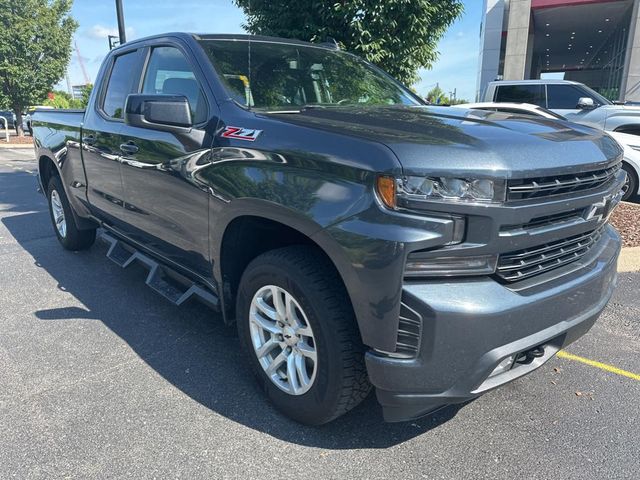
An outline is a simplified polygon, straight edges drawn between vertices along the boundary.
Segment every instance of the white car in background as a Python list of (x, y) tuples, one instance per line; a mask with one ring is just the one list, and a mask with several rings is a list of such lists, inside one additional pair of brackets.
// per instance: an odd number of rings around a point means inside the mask
[[(611, 131), (606, 132), (617, 141), (624, 148), (623, 168), (627, 174), (627, 182), (625, 185), (625, 192), (622, 200), (626, 201), (640, 197), (640, 136), (631, 134)], [(523, 103), (506, 103), (485, 102), (481, 103), (474, 103), (455, 105), (455, 108), (475, 109), (489, 111), (494, 111), (506, 113), (511, 113), (519, 115), (532, 115), (552, 119), (568, 121), (565, 117), (542, 107), (536, 105)]]

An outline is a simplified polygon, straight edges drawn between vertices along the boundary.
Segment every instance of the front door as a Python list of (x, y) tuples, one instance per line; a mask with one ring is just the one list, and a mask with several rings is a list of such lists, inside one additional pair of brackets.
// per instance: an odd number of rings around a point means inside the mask
[(584, 90), (576, 86), (569, 84), (549, 84), (547, 87), (547, 99), (548, 109), (558, 114), (564, 116), (568, 121), (585, 124), (588, 124), (601, 129), (602, 127), (592, 121), (593, 118), (598, 116), (589, 115), (593, 110), (578, 108), (579, 99), (583, 97), (588, 97), (593, 99), (595, 107), (599, 105), (598, 100), (592, 97)]
[(211, 152), (211, 136), (206, 133), (206, 127), (212, 122), (217, 122), (217, 117), (210, 115), (207, 99), (190, 63), (182, 50), (175, 46), (158, 46), (151, 49), (141, 93), (182, 95), (189, 99), (194, 126), (189, 134), (179, 134), (125, 125), (120, 135), (122, 174), (126, 200), (125, 208), (126, 234), (166, 258), (188, 268), (198, 274), (207, 278), (213, 276), (209, 260), (208, 213), (209, 190), (197, 182), (195, 174), (199, 168), (208, 165)]

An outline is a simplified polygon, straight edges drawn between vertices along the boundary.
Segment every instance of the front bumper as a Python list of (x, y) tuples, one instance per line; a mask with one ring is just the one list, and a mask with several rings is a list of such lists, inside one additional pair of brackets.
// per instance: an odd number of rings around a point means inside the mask
[[(448, 404), (465, 402), (538, 368), (557, 352), (583, 335), (591, 328), (611, 297), (616, 281), (616, 264), (621, 244), (619, 234), (609, 225), (590, 256), (590, 261), (579, 269), (555, 280), (529, 289), (519, 290), (489, 278), (404, 283), (402, 302), (422, 318), (420, 349), (415, 359), (400, 359), (372, 350), (366, 354), (367, 369), (387, 421), (403, 421), (420, 417)], [(529, 351), (535, 347), (542, 347), (544, 354), (527, 364), (517, 364), (508, 371), (489, 377), (495, 368), (507, 357)]]

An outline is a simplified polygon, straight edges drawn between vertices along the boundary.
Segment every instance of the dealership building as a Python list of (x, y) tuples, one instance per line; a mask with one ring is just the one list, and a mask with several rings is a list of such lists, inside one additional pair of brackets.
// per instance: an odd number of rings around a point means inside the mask
[(484, 16), (481, 29), (480, 60), (477, 87), (478, 100), (483, 98), (488, 82), (495, 80), (516, 80), (546, 78), (563, 78), (584, 83), (610, 99), (640, 102), (640, 0), (484, 0)]

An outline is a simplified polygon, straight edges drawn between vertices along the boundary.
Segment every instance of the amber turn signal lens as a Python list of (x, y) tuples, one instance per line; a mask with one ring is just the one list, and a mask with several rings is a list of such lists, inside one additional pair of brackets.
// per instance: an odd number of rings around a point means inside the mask
[(393, 177), (385, 176), (379, 176), (376, 183), (377, 191), (380, 198), (384, 205), (391, 209), (396, 209), (397, 206), (396, 201), (396, 182)]

